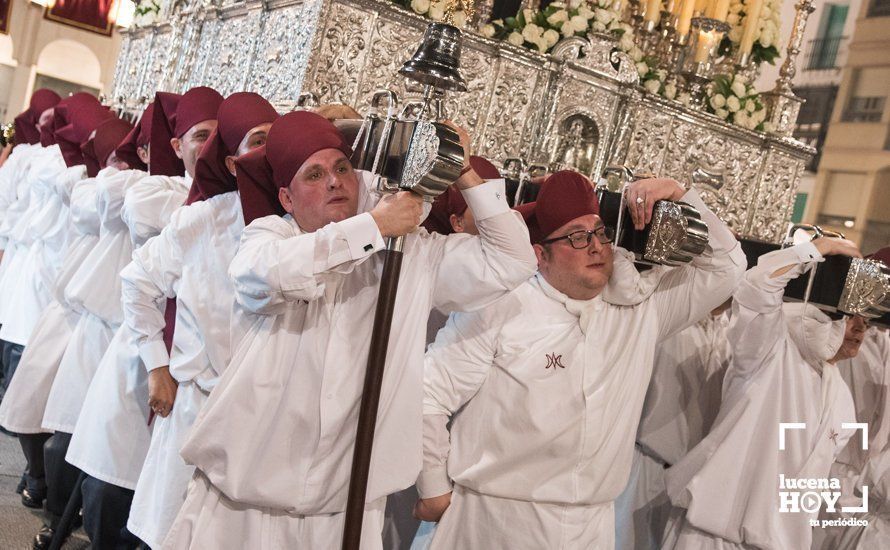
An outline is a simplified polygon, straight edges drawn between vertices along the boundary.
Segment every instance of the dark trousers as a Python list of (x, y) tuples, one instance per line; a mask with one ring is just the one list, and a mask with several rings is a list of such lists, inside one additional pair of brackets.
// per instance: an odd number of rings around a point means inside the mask
[(90, 538), (92, 550), (131, 550), (139, 547), (140, 541), (126, 529), (126, 525), (133, 497), (134, 491), (108, 483), (87, 475), (82, 485), (84, 530)]
[(22, 354), (24, 350), (24, 346), (3, 341), (2, 344), (2, 370), (2, 393), (4, 393), (8, 387), (20, 361)]
[(47, 489), (44, 455), (44, 445), (52, 434), (42, 433), (36, 434), (18, 434), (18, 439), (27, 462), (24, 474), (28, 491), (34, 496), (45, 494)]
[(72, 435), (64, 432), (56, 432), (47, 441), (44, 446), (44, 451), (47, 491), (46, 509), (50, 519), (50, 526), (54, 528), (61, 517), (76, 484), (80, 470), (64, 460)]

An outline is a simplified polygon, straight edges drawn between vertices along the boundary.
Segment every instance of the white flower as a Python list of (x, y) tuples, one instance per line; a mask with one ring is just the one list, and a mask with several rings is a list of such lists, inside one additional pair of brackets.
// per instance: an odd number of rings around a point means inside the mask
[[(582, 5), (583, 0), (569, 0), (568, 4), (568, 8), (571, 9), (575, 9), (580, 8), (578, 7)], [(554, 4), (549, 4), (552, 5)]]
[(663, 82), (666, 79), (667, 75), (667, 71), (664, 69), (659, 69), (657, 70), (656, 71), (656, 75), (659, 80)]
[(738, 3), (734, 3), (730, 4), (729, 9), (729, 13), (733, 14), (737, 14), (741, 12), (743, 7), (741, 3), (740, 2)]
[(614, 12), (609, 11), (604, 9), (595, 9), (595, 16), (596, 20), (601, 22), (607, 24), (613, 20), (615, 16)]
[(721, 94), (716, 94), (710, 98), (710, 105), (715, 109), (723, 108), (726, 104), (726, 98)]
[(746, 81), (744, 77), (740, 74), (736, 74), (733, 79), (732, 83), (735, 84), (737, 83), (741, 85), (745, 85)]
[(559, 33), (555, 30), (549, 29), (544, 32), (542, 36), (543, 40), (548, 48), (552, 47), (559, 41), (560, 37)]
[(753, 113), (756, 109), (756, 104), (754, 100), (749, 98), (746, 102), (745, 106), (745, 110), (750, 113)]
[(551, 2), (548, 7), (552, 7), (558, 9), (564, 9), (566, 8), (566, 4), (562, 2)]
[(677, 87), (672, 83), (667, 83), (664, 88), (664, 96), (669, 99), (675, 99), (677, 92)]
[(742, 111), (736, 112), (733, 118), (733, 122), (740, 126), (744, 127), (747, 125), (749, 118), (746, 112)]
[(648, 79), (643, 84), (644, 88), (650, 93), (657, 94), (661, 86), (661, 82), (656, 79)]
[(774, 38), (771, 32), (764, 29), (761, 33), (760, 37), (758, 41), (764, 48), (769, 48), (772, 44), (773, 46)]
[(535, 43), (541, 39), (543, 33), (543, 29), (535, 24), (528, 24), (522, 31), (522, 35), (525, 40), (532, 43)]
[(457, 11), (453, 12), (452, 19), (452, 24), (456, 27), (460, 29), (464, 28), (467, 22), (467, 16), (466, 12), (461, 10), (462, 11)]
[(743, 82), (735, 81), (731, 86), (732, 93), (739, 97), (744, 97), (746, 94), (746, 88)]
[(731, 13), (727, 16), (726, 23), (727, 23), (732, 26), (737, 26), (740, 22), (740, 18), (738, 13)]
[(721, 109), (715, 109), (715, 113), (720, 119), (725, 120), (726, 120), (729, 115), (729, 111), (725, 109), (719, 108)]
[(634, 47), (630, 52), (628, 52), (634, 61), (638, 63), (639, 62), (643, 60), (644, 55), (643, 51), (639, 48), (638, 47)]
[(588, 20), (595, 18), (595, 12), (585, 5), (578, 9), (578, 15), (583, 17)]
[(729, 33), (729, 37), (732, 42), (736, 43), (740, 42), (742, 35), (742, 31), (743, 31), (742, 27), (733, 27)]
[(631, 50), (634, 46), (633, 37), (628, 33), (624, 33), (619, 40), (618, 47), (623, 51), (627, 52)]
[(605, 24), (599, 21), (594, 21), (592, 24), (592, 29), (597, 32), (602, 32), (606, 30), (607, 28)]
[(763, 131), (767, 133), (774, 133), (776, 129), (774, 124), (769, 121), (767, 121), (763, 123)]
[(496, 34), (496, 30), (493, 24), (487, 24), (482, 26), (480, 32), (484, 37), (491, 38)]
[(431, 19), (435, 21), (443, 21), (445, 17), (445, 8), (443, 2), (437, 2), (431, 4), (429, 8), (428, 14)]
[(534, 10), (529, 9), (525, 9), (522, 11), (526, 24), (530, 24), (534, 22), (536, 13)]
[(547, 22), (555, 27), (559, 23), (565, 22), (569, 19), (567, 10), (558, 10), (551, 15), (547, 18)]
[(518, 32), (514, 31), (507, 37), (507, 41), (511, 44), (515, 46), (522, 46), (525, 40), (524, 41), (523, 35)]
[(754, 112), (751, 117), (758, 125), (765, 120), (767, 114), (766, 109), (761, 109)]
[(726, 105), (727, 109), (731, 112), (736, 112), (740, 110), (740, 106), (739, 97), (731, 96), (726, 99)]
[(546, 42), (542, 37), (541, 39), (539, 39), (535, 42), (534, 43), (537, 48), (539, 52), (544, 53), (549, 49), (549, 47)]
[(645, 75), (649, 72), (649, 68), (647, 64), (643, 62), (637, 62), (636, 64), (636, 68), (639, 75), (641, 77)]
[(688, 92), (684, 92), (680, 94), (679, 95), (676, 100), (681, 104), (685, 106), (689, 106), (691, 102), (691, 96)]
[(429, 11), (430, 5), (430, 0), (412, 0), (410, 5), (413, 11), (419, 14), (425, 14)]
[(565, 36), (572, 36), (576, 33), (586, 31), (588, 27), (588, 19), (587, 19), (580, 15), (576, 15), (567, 21), (563, 23), (562, 30), (562, 34)]

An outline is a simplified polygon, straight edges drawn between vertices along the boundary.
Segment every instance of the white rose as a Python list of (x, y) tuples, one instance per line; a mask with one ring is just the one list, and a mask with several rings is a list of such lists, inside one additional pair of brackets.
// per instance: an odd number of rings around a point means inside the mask
[[(644, 88), (651, 94), (657, 94), (661, 86), (661, 82), (656, 79), (648, 79), (643, 84)], [(643, 73), (642, 72), (641, 77)]]
[(566, 4), (562, 2), (551, 2), (548, 7), (552, 7), (558, 9), (564, 9), (566, 8)]
[(628, 33), (624, 33), (621, 37), (618, 45), (621, 50), (626, 52), (631, 50), (634, 46), (633, 38)]
[(715, 113), (720, 119), (725, 120), (726, 120), (729, 115), (729, 111), (721, 108), (722, 109), (715, 109)]
[(461, 10), (462, 11), (455, 11), (452, 16), (452, 22), (454, 26), (460, 29), (464, 28), (467, 22), (467, 16), (466, 12)]
[(639, 75), (641, 77), (645, 75), (649, 72), (649, 68), (647, 64), (643, 62), (637, 62), (636, 64), (636, 68)]
[(733, 120), (736, 124), (744, 127), (748, 122), (748, 117), (747, 113), (743, 111), (740, 111), (735, 113)]
[(518, 32), (514, 31), (507, 37), (507, 41), (511, 44), (515, 46), (522, 46), (525, 40), (524, 41), (523, 35)]
[(522, 30), (522, 35), (525, 40), (532, 43), (536, 43), (541, 38), (543, 33), (543, 29), (533, 24), (529, 24)]
[(496, 34), (496, 30), (493, 24), (486, 24), (479, 30), (484, 37), (491, 38)]
[(603, 9), (595, 9), (595, 16), (597, 21), (601, 21), (602, 23), (607, 24), (614, 19), (614, 13), (610, 11)]
[(534, 43), (538, 51), (542, 53), (546, 53), (549, 48), (549, 47), (546, 42), (542, 37), (541, 39), (539, 39), (535, 42)]
[(759, 124), (765, 120), (766, 116), (766, 109), (762, 109), (755, 111), (752, 115), (752, 119), (756, 121), (757, 124)]
[(535, 19), (535, 11), (534, 11), (530, 9), (525, 9), (522, 11), (526, 24), (528, 24), (533, 23)]
[(581, 5), (583, 1), (584, 0), (569, 0), (568, 4), (568, 8), (571, 9), (578, 9)]
[(430, 0), (412, 0), (410, 5), (413, 11), (419, 14), (425, 14), (429, 11), (430, 5)]
[(576, 33), (586, 31), (588, 27), (588, 19), (580, 15), (574, 15), (569, 21), (574, 29)]
[(734, 96), (730, 96), (730, 97), (726, 99), (726, 106), (730, 112), (735, 112), (739, 111), (740, 107), (740, 103), (738, 98)]
[(578, 15), (583, 17), (588, 20), (594, 18), (595, 12), (585, 5), (578, 9)]
[(435, 21), (443, 21), (445, 17), (445, 11), (442, 3), (432, 3), (429, 8), (428, 14), (431, 19)]
[(772, 12), (769, 6), (765, 5), (761, 6), (761, 11), (759, 15), (759, 19), (769, 19), (772, 14)]
[(746, 101), (745, 110), (750, 113), (752, 113), (755, 111), (756, 107), (755, 101), (751, 99), (750, 99)]
[(677, 97), (677, 101), (683, 105), (688, 106), (690, 105), (691, 101), (691, 95), (687, 92), (683, 92)]
[(558, 10), (551, 15), (547, 18), (547, 22), (554, 26), (560, 23), (564, 22), (568, 20), (568, 12), (565, 10)]
[(664, 93), (665, 97), (669, 99), (674, 99), (677, 94), (677, 90), (676, 86), (672, 83), (665, 84)]
[(740, 3), (734, 3), (729, 6), (729, 13), (733, 14), (737, 14), (741, 12), (742, 10), (742, 4)]
[(743, 86), (746, 85), (746, 81), (744, 77), (740, 74), (736, 74), (733, 79), (732, 84), (736, 84), (737, 83)]
[(666, 79), (667, 75), (667, 71), (664, 69), (659, 69), (655, 71), (658, 78), (660, 81), (664, 81)]
[(549, 29), (544, 32), (542, 36), (543, 40), (548, 48), (553, 46), (558, 42), (560, 38), (560, 34), (556, 31), (552, 29)]
[(634, 47), (629, 53), (629, 54), (635, 62), (639, 62), (643, 60), (644, 55), (643, 51), (639, 48), (638, 47)]
[(746, 88), (743, 82), (734, 82), (731, 86), (732, 93), (740, 97), (744, 97), (746, 93)]
[(773, 43), (773, 37), (771, 33), (765, 30), (764, 30), (759, 38), (758, 42), (765, 48), (770, 47)]
[(730, 13), (727, 17), (726, 21), (729, 25), (733, 27), (738, 25), (740, 23), (740, 19), (739, 14), (735, 13)]
[(591, 26), (594, 31), (599, 32), (604, 32), (607, 28), (605, 24), (599, 21), (594, 21)]
[(710, 105), (715, 109), (723, 108), (726, 104), (726, 98), (721, 94), (716, 94), (710, 98)]

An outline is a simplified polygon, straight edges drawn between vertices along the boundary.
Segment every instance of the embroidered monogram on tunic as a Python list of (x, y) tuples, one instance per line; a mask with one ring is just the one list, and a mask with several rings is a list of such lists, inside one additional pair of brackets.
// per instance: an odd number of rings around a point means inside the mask
[(557, 367), (559, 368), (566, 368), (562, 363), (562, 354), (558, 355), (554, 353), (552, 354), (546, 354), (547, 360), (547, 364), (545, 369), (554, 368), (554, 371)]
[(837, 445), (837, 438), (839, 434), (832, 428), (831, 428), (829, 433), (828, 438), (833, 441), (834, 444)]

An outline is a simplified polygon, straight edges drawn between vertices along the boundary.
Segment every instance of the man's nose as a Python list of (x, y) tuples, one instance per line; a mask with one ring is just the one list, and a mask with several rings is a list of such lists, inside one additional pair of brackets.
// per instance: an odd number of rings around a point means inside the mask
[(590, 238), (590, 242), (588, 248), (591, 254), (596, 253), (601, 253), (604, 245), (601, 243), (594, 233)]

